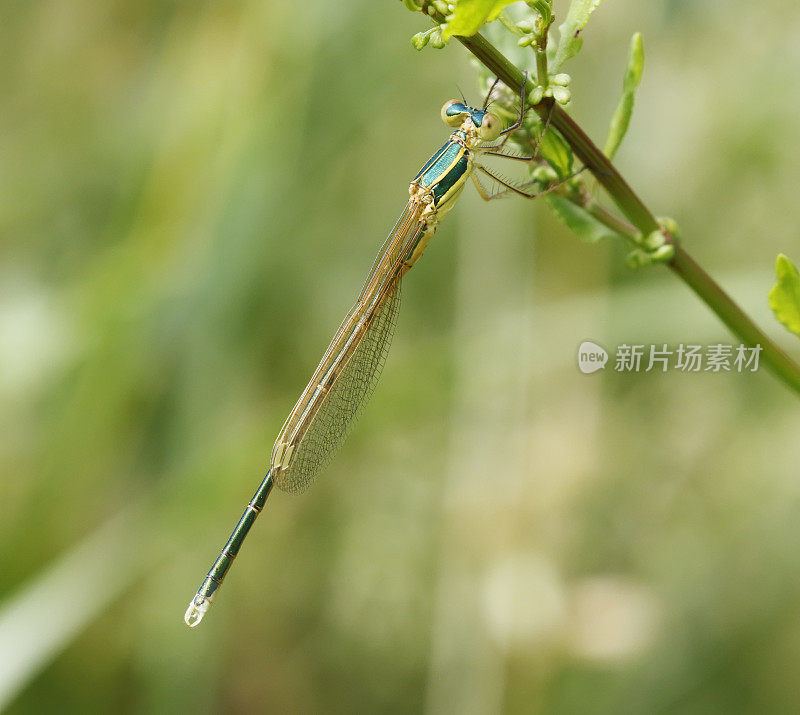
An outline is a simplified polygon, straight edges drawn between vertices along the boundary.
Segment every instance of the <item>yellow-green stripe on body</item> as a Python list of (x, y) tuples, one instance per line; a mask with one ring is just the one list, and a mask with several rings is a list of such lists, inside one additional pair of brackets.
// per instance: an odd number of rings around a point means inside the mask
[(461, 141), (464, 135), (460, 131), (454, 133), (438, 152), (426, 163), (415, 178), (411, 185), (412, 197), (416, 193), (430, 197), (432, 210), (425, 229), (420, 235), (417, 242), (412, 246), (405, 259), (409, 268), (421, 256), (442, 218), (455, 202), (473, 169), (471, 153)]

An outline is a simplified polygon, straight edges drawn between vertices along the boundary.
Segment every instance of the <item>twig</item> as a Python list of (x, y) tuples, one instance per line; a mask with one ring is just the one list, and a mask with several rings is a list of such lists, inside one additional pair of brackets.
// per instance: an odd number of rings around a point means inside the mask
[[(573, 152), (596, 178), (632, 225), (628, 225), (595, 203), (588, 207), (596, 218), (618, 233), (645, 236), (662, 229), (655, 217), (609, 160), (567, 113), (551, 98), (546, 98), (531, 107), (543, 118), (550, 116), (550, 124), (557, 129), (570, 146)], [(675, 245), (675, 255), (666, 265), (691, 288), (737, 337), (750, 346), (761, 345), (761, 360), (787, 386), (800, 394), (800, 366), (781, 349), (731, 298), (681, 246)], [(479, 33), (470, 37), (457, 36), (458, 40), (488, 69), (511, 88), (522, 86), (523, 73)], [(666, 241), (674, 244), (672, 237), (667, 234)]]

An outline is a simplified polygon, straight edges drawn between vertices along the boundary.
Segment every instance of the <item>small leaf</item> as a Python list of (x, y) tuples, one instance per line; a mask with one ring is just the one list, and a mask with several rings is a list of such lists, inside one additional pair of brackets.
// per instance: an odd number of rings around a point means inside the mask
[(448, 19), (447, 24), (443, 26), (443, 37), (448, 40), (452, 35), (469, 36), (476, 34), (483, 25), (496, 19), (505, 6), (511, 4), (516, 0), (456, 0), (454, 12)]
[(587, 211), (563, 196), (555, 194), (549, 194), (544, 197), (550, 207), (566, 226), (572, 230), (582, 241), (593, 244), (607, 238), (619, 238), (619, 235), (597, 220)]
[(542, 23), (546, 28), (552, 22), (552, 10), (551, 3), (546, 0), (528, 0), (528, 4), (541, 18)]
[(769, 305), (777, 320), (790, 332), (800, 337), (800, 274), (790, 259), (782, 254), (778, 254), (776, 261), (776, 270), (778, 282), (769, 292)]
[[(539, 153), (557, 172), (561, 180), (567, 177), (572, 173), (573, 159), (573, 155), (570, 147), (560, 134), (550, 126), (545, 132), (539, 143)], [(536, 129), (537, 135), (541, 136), (541, 124)]]
[(565, 22), (559, 26), (559, 43), (551, 64), (550, 72), (555, 73), (561, 65), (580, 51), (583, 43), (581, 33), (588, 22), (590, 15), (603, 0), (572, 0)]
[(608, 137), (603, 151), (609, 159), (613, 159), (623, 140), (628, 129), (634, 105), (635, 92), (642, 78), (644, 57), (641, 33), (636, 33), (632, 36), (629, 52), (627, 69), (623, 81), (623, 92), (610, 124)]

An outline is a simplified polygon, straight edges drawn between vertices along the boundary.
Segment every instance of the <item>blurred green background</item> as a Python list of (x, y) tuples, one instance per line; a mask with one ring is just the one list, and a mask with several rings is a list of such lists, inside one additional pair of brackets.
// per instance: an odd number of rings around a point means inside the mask
[[(414, 52), (408, 38), (427, 25), (397, 1), (216, 2), (34, 1), (0, 7), (0, 239), (0, 705), (16, 713), (83, 712), (778, 713), (800, 711), (800, 418), (797, 399), (768, 374), (579, 373), (575, 359), (578, 343), (739, 343), (666, 269), (627, 271), (622, 246), (582, 246), (538, 203), (510, 200), (484, 205), (469, 188), (405, 283), (403, 310), (381, 384), (348, 442), (314, 489), (300, 498), (274, 493), (205, 623), (191, 631), (182, 622), (185, 606), (263, 474), (274, 437), (349, 305), (405, 198), (409, 179), (446, 135), (438, 109), (461, 89), (475, 99), (475, 77), (462, 47)], [(619, 93), (631, 33), (643, 31), (647, 62), (632, 125), (616, 163), (655, 212), (676, 217), (692, 254), (796, 357), (800, 348), (768, 315), (767, 300), (776, 252), (800, 260), (798, 182), (800, 84), (800, 10), (782, 1), (607, 0), (588, 25), (583, 53), (565, 68), (573, 76), (571, 112), (601, 146)]]

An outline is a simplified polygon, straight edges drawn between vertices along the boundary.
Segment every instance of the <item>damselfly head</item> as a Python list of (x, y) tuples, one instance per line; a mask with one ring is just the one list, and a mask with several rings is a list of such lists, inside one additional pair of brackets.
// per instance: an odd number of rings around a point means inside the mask
[(458, 100), (450, 100), (442, 107), (441, 116), (446, 125), (452, 127), (459, 127), (466, 121), (471, 119), (472, 124), (481, 140), (486, 141), (492, 141), (498, 138), (502, 127), (500, 119), (494, 114), (483, 109), (476, 109)]
[(502, 123), (498, 116), (490, 112), (482, 112), (481, 123), (477, 130), (479, 136), (483, 141), (490, 142), (494, 141), (499, 138), (502, 128)]

